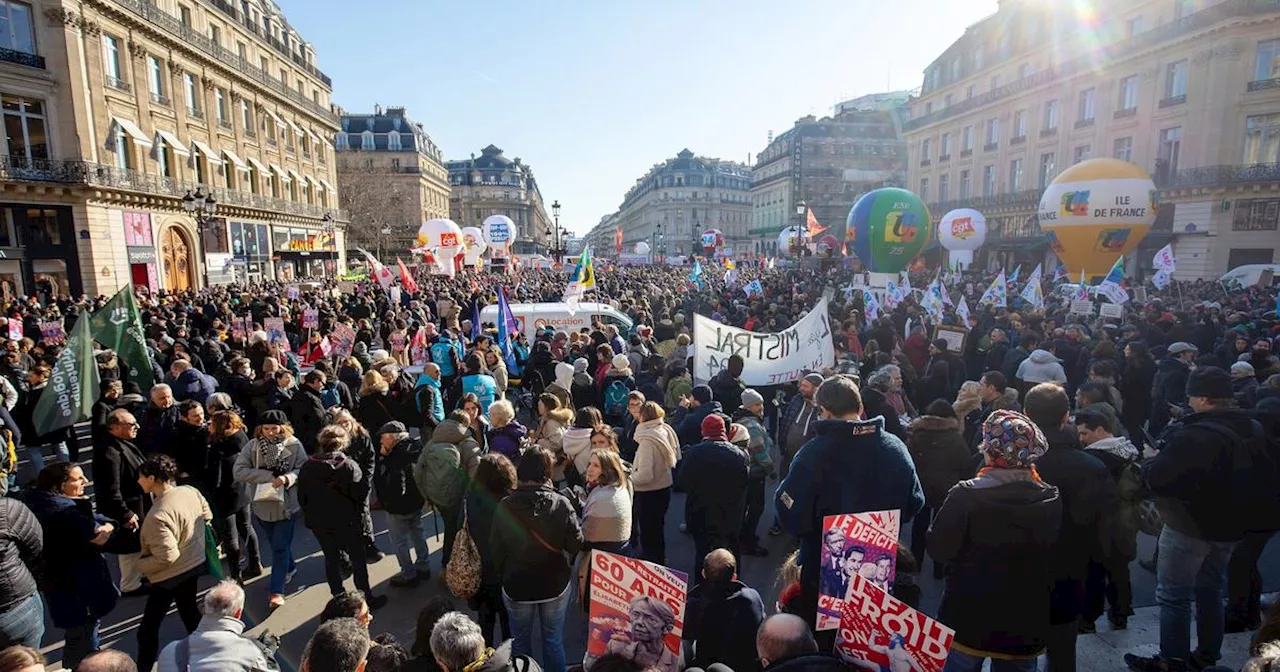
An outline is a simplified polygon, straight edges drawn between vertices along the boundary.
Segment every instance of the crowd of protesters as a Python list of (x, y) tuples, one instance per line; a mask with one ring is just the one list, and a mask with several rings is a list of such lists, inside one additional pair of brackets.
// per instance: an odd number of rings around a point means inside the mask
[[(1043, 654), (1051, 670), (1076, 670), (1076, 639), (1106, 614), (1111, 629), (1125, 629), (1133, 613), (1129, 569), (1140, 530), (1160, 535), (1156, 557), (1141, 559), (1156, 575), (1161, 618), (1159, 655), (1125, 657), (1132, 670), (1208, 669), (1219, 661), (1224, 633), (1258, 630), (1255, 655), (1272, 655), (1256, 563), (1280, 524), (1280, 369), (1275, 289), (1196, 281), (1141, 289), (1118, 320), (1070, 314), (1072, 294), (1045, 279), (1043, 304), (978, 305), (992, 273), (950, 277), (948, 298), (972, 307), (968, 325), (949, 307), (937, 325), (913, 298), (869, 318), (857, 275), (845, 269), (746, 267), (728, 273), (709, 267), (692, 281), (688, 267), (597, 268), (592, 300), (608, 301), (636, 325), (512, 334), (509, 348), (493, 325), (472, 323), (502, 284), (512, 302), (560, 301), (564, 274), (526, 269), (513, 275), (418, 276), (417, 287), (386, 291), (374, 284), (255, 285), (138, 297), (150, 371), (139, 376), (118, 352), (96, 351), (101, 389), (90, 419), (92, 494), (72, 429), (40, 434), (32, 419), (62, 345), (41, 327), (60, 318), (67, 333), (108, 298), (14, 303), (4, 314), (25, 336), (3, 341), (0, 430), (11, 447), (0, 514), (0, 649), (0, 672), (38, 664), (46, 617), (66, 634), (61, 662), (69, 669), (106, 670), (118, 651), (100, 650), (99, 626), (123, 597), (146, 596), (137, 638), (137, 669), (254, 669), (274, 664), (272, 644), (242, 637), (243, 583), (269, 571), (268, 609), (283, 608), (298, 565), (292, 547), (300, 524), (318, 540), (332, 601), (304, 655), (303, 670), (566, 670), (566, 613), (587, 607), (591, 549), (624, 554), (691, 572), (683, 665), (745, 670), (843, 668), (830, 654), (834, 630), (814, 634), (823, 515), (897, 509), (911, 529), (900, 549), (894, 594), (918, 606), (917, 574), (926, 567), (946, 585), (935, 618), (957, 631), (946, 670), (1033, 670)], [(837, 365), (787, 385), (747, 386), (740, 356), (707, 382), (693, 380), (692, 320), (695, 313), (757, 332), (775, 331), (795, 323), (826, 295)], [(371, 585), (368, 565), (384, 557), (373, 536), (373, 508), (382, 511), (399, 571), (388, 585), (408, 589), (433, 578), (424, 515), (437, 515), (444, 530), (440, 568), (454, 559), (461, 534), (477, 552), (478, 590), (463, 605), (435, 599), (425, 607), (411, 648), (367, 632), (371, 615), (390, 599)], [(768, 557), (763, 535), (788, 537), (799, 551), (777, 561), (785, 584), (773, 617), (737, 573), (744, 557)], [(592, 668), (638, 670), (658, 664), (634, 652), (585, 661)], [(159, 625), (174, 605), (189, 637), (161, 648)], [(666, 540), (683, 532), (692, 536), (693, 557), (670, 557)], [(685, 492), (683, 524), (666, 525), (673, 492)], [(207, 573), (226, 577), (200, 601), (197, 584)], [(963, 347), (953, 352), (938, 325), (965, 333)], [(341, 327), (355, 334), (348, 352), (330, 337)], [(933, 277), (922, 270), (909, 276), (918, 291)], [(267, 333), (270, 319), (281, 318), (284, 334)], [(742, 291), (758, 279), (763, 295)]]

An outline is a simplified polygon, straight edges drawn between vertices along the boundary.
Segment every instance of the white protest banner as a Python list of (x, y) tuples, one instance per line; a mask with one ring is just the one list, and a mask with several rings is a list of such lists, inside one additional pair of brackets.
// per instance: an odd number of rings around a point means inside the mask
[(1114, 318), (1119, 319), (1123, 318), (1123, 306), (1118, 304), (1110, 303), (1105, 303), (1100, 305), (1100, 316), (1106, 318)]
[(941, 672), (950, 651), (955, 631), (898, 600), (861, 575), (853, 575), (845, 598), (835, 649), (837, 656), (859, 669), (892, 670), (911, 670), (917, 672)]
[(694, 379), (700, 382), (708, 381), (727, 366), (729, 358), (735, 354), (743, 357), (745, 365), (740, 379), (749, 386), (778, 384), (797, 380), (807, 373), (834, 367), (835, 354), (826, 298), (822, 299), (806, 316), (790, 327), (778, 333), (757, 333), (726, 325), (699, 314), (694, 315)]
[(1094, 304), (1092, 300), (1072, 300), (1070, 306), (1070, 314), (1087, 315), (1092, 315), (1094, 312)]
[(600, 657), (610, 653), (620, 654), (645, 668), (663, 672), (678, 672), (680, 665), (680, 651), (687, 597), (687, 574), (659, 565), (593, 549), (589, 558), (590, 562), (587, 667)]

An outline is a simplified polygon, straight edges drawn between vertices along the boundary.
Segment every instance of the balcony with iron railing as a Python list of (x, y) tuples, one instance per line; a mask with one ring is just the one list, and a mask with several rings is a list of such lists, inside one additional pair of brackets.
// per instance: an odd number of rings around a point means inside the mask
[(1091, 48), (1089, 52), (1064, 63), (911, 120), (904, 124), (904, 130), (911, 131), (961, 115), (999, 101), (1007, 100), (1032, 89), (1078, 75), (1104, 70), (1114, 62), (1134, 56), (1156, 45), (1206, 29), (1226, 20), (1280, 12), (1280, 0), (1227, 0), (1112, 44)]
[(168, 107), (171, 106), (171, 101), (167, 96), (161, 93), (151, 92), (150, 97), (152, 103)]
[(322, 219), (327, 213), (337, 221), (350, 221), (345, 211), (307, 203), (301, 203), (223, 187), (216, 185), (198, 184), (97, 163), (79, 161), (31, 160), (14, 156), (0, 156), (0, 181), (51, 183), (113, 188), (153, 195), (180, 199), (188, 192), (193, 192), (198, 188), (206, 191), (215, 190), (220, 204)]
[(128, 82), (120, 78), (108, 75), (104, 75), (104, 80), (107, 87), (116, 90), (127, 93), (132, 93), (132, 87)]
[(44, 69), (46, 68), (44, 57), (38, 55), (10, 49), (0, 48), (0, 62), (12, 63), (29, 67)]
[[(154, 4), (152, 0), (115, 0), (116, 4), (124, 7), (174, 36), (184, 43), (198, 49), (260, 84), (276, 94), (336, 125), (339, 121), (333, 111), (318, 104), (285, 84), (238, 54), (223, 47), (192, 27), (184, 24), (180, 20)], [(331, 90), (332, 86), (331, 79), (302, 59), (290, 57), (297, 65), (321, 81)], [(261, 38), (260, 30), (253, 30)]]

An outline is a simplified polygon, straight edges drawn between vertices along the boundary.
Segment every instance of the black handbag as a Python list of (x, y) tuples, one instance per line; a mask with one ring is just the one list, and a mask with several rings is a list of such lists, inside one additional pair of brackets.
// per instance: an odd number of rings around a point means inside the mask
[(102, 552), (120, 555), (136, 554), (141, 552), (141, 542), (140, 538), (141, 520), (139, 520), (139, 526), (135, 529), (130, 529), (122, 523), (115, 523), (115, 528), (102, 548)]

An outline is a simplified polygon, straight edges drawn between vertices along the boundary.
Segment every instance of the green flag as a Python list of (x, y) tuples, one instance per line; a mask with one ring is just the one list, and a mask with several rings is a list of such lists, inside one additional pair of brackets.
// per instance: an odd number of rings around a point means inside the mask
[(37, 434), (44, 435), (63, 428), (69, 427), (90, 416), (93, 404), (98, 396), (99, 379), (87, 315), (82, 315), (77, 320), (67, 344), (54, 364), (47, 386), (33, 410), (32, 421)]
[(147, 350), (139, 312), (134, 297), (132, 286), (126, 285), (100, 310), (92, 316), (92, 337), (107, 348), (116, 352), (117, 356), (127, 369), (129, 382), (135, 382), (144, 393), (155, 383), (153, 371)]

